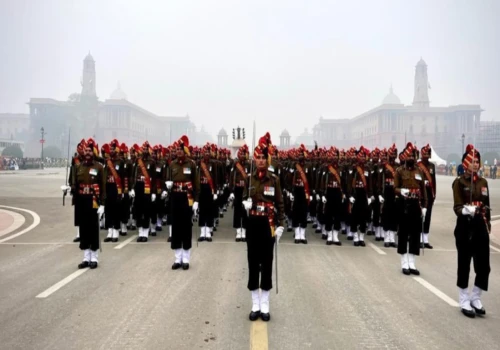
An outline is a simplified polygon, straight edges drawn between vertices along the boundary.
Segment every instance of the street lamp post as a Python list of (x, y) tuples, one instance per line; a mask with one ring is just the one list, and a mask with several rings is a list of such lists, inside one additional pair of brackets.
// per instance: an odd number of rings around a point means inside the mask
[(46, 134), (43, 127), (42, 126), (40, 130), (41, 134), (41, 141), (40, 139), (41, 147), (41, 167), (43, 170), (43, 164), (44, 156), (43, 152), (44, 148), (44, 144), (45, 140), (44, 137)]
[(464, 152), (464, 146), (465, 134), (462, 134), (461, 138), (462, 142), (462, 152)]

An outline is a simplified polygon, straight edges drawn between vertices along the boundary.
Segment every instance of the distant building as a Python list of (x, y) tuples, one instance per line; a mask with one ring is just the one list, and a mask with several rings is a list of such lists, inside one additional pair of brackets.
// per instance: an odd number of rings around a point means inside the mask
[(370, 149), (388, 147), (395, 143), (400, 151), (407, 141), (415, 142), (419, 148), (428, 143), (432, 145), (438, 155), (444, 159), (449, 155), (461, 151), (461, 135), (465, 134), (465, 143), (472, 143), (473, 139), (474, 119), (478, 128), (480, 123), (482, 108), (476, 104), (466, 104), (444, 107), (431, 107), (428, 92), (430, 88), (427, 72), (427, 64), (421, 58), (415, 67), (414, 90), (414, 96), (412, 105), (406, 106), (402, 103), (391, 87), (388, 94), (383, 100), (381, 105), (351, 119), (328, 119), (320, 117), (319, 122), (315, 125), (313, 138), (322, 146), (334, 145), (343, 148), (363, 145)]
[(109, 141), (114, 138), (129, 145), (147, 140), (152, 144), (168, 145), (177, 140), (184, 134), (188, 136), (193, 145), (204, 143), (213, 139), (204, 131), (197, 132), (195, 126), (190, 120), (189, 116), (159, 116), (129, 101), (120, 84), (104, 102), (99, 101), (96, 92), (96, 76), (95, 61), (89, 52), (83, 62), (83, 70), (81, 82), (82, 89), (80, 94), (72, 94), (67, 101), (59, 101), (48, 98), (31, 98), (28, 104), (30, 109), (29, 120), (29, 138), (26, 146), (27, 154), (34, 157), (40, 155), (40, 131), (43, 126), (46, 133), (46, 146), (54, 145), (62, 149), (66, 155), (68, 135), (68, 129), (71, 128), (71, 149), (75, 148), (77, 143), (83, 138), (95, 137), (99, 144)]
[(24, 139), (24, 136), (29, 132), (30, 119), (29, 114), (13, 113), (0, 113), (0, 139), (14, 139), (12, 140)]

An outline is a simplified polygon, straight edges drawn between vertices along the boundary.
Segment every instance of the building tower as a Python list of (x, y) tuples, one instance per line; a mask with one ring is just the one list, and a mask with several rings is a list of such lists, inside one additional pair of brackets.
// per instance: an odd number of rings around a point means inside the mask
[(285, 128), (280, 135), (279, 137), (280, 139), (280, 148), (285, 149), (291, 148), (290, 147), (290, 135), (289, 133)]
[(86, 96), (91, 97), (96, 97), (96, 79), (95, 62), (93, 58), (90, 53), (84, 58), (83, 64), (83, 74), (81, 83), (82, 87), (82, 94), (81, 92), (82, 97)]
[(414, 95), (413, 106), (418, 107), (424, 108), (429, 107), (429, 101), (428, 90), (430, 87), (428, 80), (427, 65), (423, 59), (421, 58), (416, 66), (415, 72), (414, 91)]
[(220, 146), (227, 147), (228, 143), (228, 135), (224, 128), (222, 128), (219, 132), (217, 136), (217, 144)]

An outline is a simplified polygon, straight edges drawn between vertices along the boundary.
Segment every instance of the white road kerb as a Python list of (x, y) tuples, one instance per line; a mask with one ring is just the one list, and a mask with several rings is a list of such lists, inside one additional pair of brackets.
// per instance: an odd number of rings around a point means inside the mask
[(33, 222), (30, 226), (19, 232), (13, 235), (6, 238), (0, 240), (0, 244), (1, 243), (5, 242), (22, 235), (30, 231), (40, 224), (40, 219), (39, 215), (34, 212), (33, 211), (21, 208), (0, 205), (0, 209), (1, 208), (20, 211), (25, 212), (29, 214), (33, 217)]
[(9, 226), (4, 228), (0, 230), (0, 237), (4, 236), (16, 230), (24, 224), (25, 220), (24, 216), (16, 212), (8, 210), (0, 209), (0, 214), (3, 214), (11, 217), (12, 218), (12, 222)]

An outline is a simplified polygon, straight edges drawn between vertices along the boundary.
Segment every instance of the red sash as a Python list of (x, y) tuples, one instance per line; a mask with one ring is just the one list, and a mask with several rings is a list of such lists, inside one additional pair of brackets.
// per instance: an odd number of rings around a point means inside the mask
[(366, 178), (360, 166), (357, 166), (356, 169), (361, 178), (361, 180), (363, 183), (365, 189), (367, 189), (367, 185)]
[(150, 194), (151, 190), (151, 180), (149, 175), (145, 167), (143, 160), (140, 157), (138, 160), (138, 164), (142, 174), (144, 177), (144, 193), (146, 194)]
[(340, 177), (338, 173), (335, 168), (331, 165), (330, 166), (329, 164), (328, 169), (333, 176), (334, 174), (334, 176), (336, 179), (339, 185), (339, 187), (341, 186), (341, 182)]
[(303, 182), (305, 191), (306, 200), (309, 202), (310, 200), (310, 194), (308, 181), (304, 171), (303, 170), (299, 163), (296, 163), (296, 170), (298, 171), (301, 178)]
[(244, 168), (242, 167), (241, 163), (237, 162), (236, 165), (235, 165), (238, 170), (242, 176), (246, 181), (247, 178), (247, 173), (246, 173)]
[(202, 161), (201, 161), (200, 165), (203, 172), (205, 176), (206, 177), (212, 191), (212, 193), (213, 195), (215, 191), (213, 181), (210, 173), (208, 169), (207, 168), (206, 164)]
[(122, 194), (122, 184), (121, 179), (117, 172), (116, 171), (112, 162), (109, 158), (107, 161), (108, 169), (110, 170), (113, 177), (115, 181), (117, 188), (118, 194)]
[(431, 188), (433, 199), (435, 198), (434, 190), (433, 185), (432, 178), (428, 170), (425, 165), (421, 162), (418, 162), (417, 164), (420, 169), (425, 175), (429, 183), (430, 188)]
[(386, 169), (390, 171), (394, 179), (395, 177), (395, 171), (393, 167), (388, 163), (384, 166), (386, 166)]

